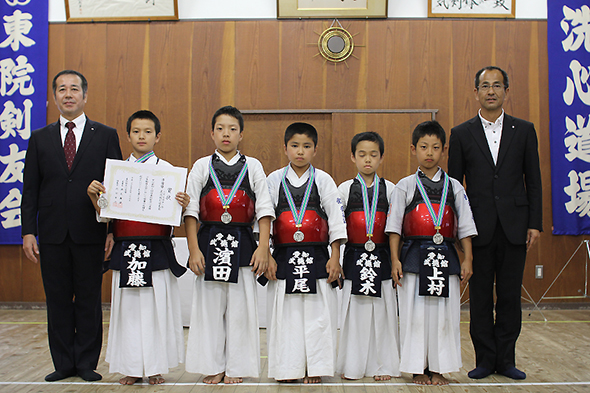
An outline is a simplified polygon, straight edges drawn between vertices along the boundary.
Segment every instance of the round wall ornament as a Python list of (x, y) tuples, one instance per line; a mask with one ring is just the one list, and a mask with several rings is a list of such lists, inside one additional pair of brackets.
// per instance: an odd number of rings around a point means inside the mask
[(348, 59), (352, 55), (354, 48), (353, 36), (345, 29), (341, 26), (338, 27), (333, 25), (321, 33), (318, 40), (318, 48), (319, 52), (324, 59), (336, 63), (342, 62)]

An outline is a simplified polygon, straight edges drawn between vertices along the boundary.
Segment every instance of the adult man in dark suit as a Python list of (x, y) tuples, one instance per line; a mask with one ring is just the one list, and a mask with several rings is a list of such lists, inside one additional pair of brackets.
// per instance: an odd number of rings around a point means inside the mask
[[(476, 368), (468, 373), (469, 377), (476, 379), (484, 378), (494, 372), (516, 379), (526, 379), (526, 374), (515, 367), (515, 345), (521, 329), (521, 289), (526, 253), (540, 235), (542, 228), (542, 193), (537, 136), (532, 123), (504, 114), (503, 103), (509, 91), (509, 83), (507, 73), (498, 67), (487, 67), (477, 72), (475, 79), (475, 98), (479, 101), (481, 108), (478, 115), (451, 130), (449, 149), (448, 174), (462, 182), (465, 177), (466, 189), (479, 235), (473, 239), (473, 275), (470, 281), (470, 332), (476, 355)], [(494, 322), (494, 279), (496, 283), (496, 317)]]
[[(42, 278), (46, 296), (49, 344), (55, 371), (45, 377), (45, 381), (55, 381), (76, 375), (88, 381), (101, 380), (101, 375), (95, 372), (102, 344), (102, 322), (101, 299), (102, 265), (105, 250), (108, 246), (106, 226), (97, 222), (93, 205), (86, 192), (88, 185), (95, 179), (103, 179), (106, 158), (122, 159), (116, 130), (85, 118), (84, 109), (87, 99), (87, 82), (84, 76), (76, 71), (64, 70), (56, 75), (53, 81), (54, 100), (61, 114), (59, 121), (34, 131), (31, 135), (25, 161), (23, 193), (21, 207), (23, 247), (26, 257), (35, 263), (40, 255)], [(36, 234), (39, 238), (39, 247), (36, 240)]]

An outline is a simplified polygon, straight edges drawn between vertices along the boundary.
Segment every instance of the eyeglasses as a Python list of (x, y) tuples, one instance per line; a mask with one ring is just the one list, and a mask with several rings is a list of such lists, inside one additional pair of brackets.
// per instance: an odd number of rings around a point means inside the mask
[(492, 85), (484, 83), (484, 84), (478, 86), (478, 89), (485, 91), (487, 91), (491, 88), (489, 87), (493, 88), (494, 91), (502, 91), (500, 90), (504, 89), (504, 85), (497, 83), (496, 83)]

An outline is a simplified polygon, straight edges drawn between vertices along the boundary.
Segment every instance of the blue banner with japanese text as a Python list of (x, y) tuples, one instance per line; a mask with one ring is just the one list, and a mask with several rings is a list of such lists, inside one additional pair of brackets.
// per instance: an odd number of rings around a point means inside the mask
[(46, 126), (47, 79), (48, 45), (48, 2), (44, 0), (0, 0), (0, 69), (0, 244), (21, 244), (21, 202), (24, 162), (31, 131)]
[(547, 0), (548, 13), (548, 51), (551, 165), (553, 226), (553, 235), (571, 235), (590, 234), (590, 52), (590, 10), (587, 0)]

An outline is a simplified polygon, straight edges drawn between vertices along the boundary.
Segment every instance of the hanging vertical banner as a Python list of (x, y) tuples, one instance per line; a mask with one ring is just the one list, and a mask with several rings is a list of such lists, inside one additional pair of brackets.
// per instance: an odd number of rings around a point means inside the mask
[(21, 202), (24, 162), (31, 131), (46, 126), (47, 77), (48, 45), (48, 2), (44, 0), (0, 0), (0, 168), (0, 244), (21, 244)]
[(553, 226), (553, 235), (571, 235), (590, 234), (590, 43), (590, 10), (587, 0), (548, 0), (548, 54), (549, 76), (550, 132)]

